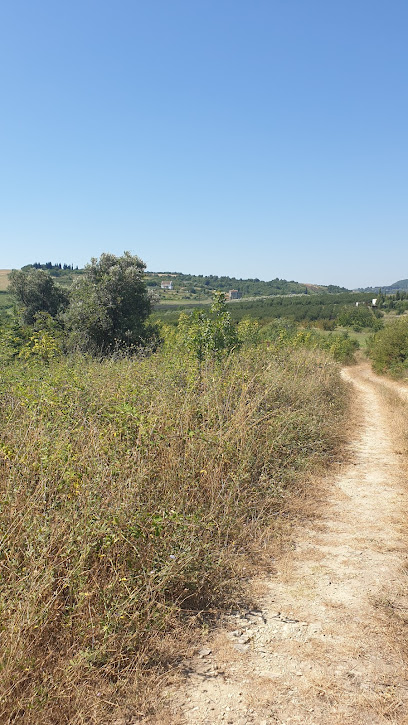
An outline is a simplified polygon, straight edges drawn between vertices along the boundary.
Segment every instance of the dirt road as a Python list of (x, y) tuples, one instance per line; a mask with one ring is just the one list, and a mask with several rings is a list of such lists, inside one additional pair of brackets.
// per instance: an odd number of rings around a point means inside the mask
[[(405, 585), (403, 572), (407, 557), (407, 533), (403, 531), (406, 490), (401, 456), (390, 425), (391, 405), (383, 391), (388, 383), (372, 375), (365, 364), (343, 370), (343, 377), (352, 385), (359, 423), (356, 427), (348, 464), (343, 466), (338, 475), (327, 482), (328, 503), (318, 521), (298, 531), (293, 550), (280, 563), (278, 572), (267, 583), (257, 611), (238, 613), (228, 619), (226, 626), (190, 664), (185, 687), (181, 694), (168, 693), (173, 703), (174, 721), (192, 725), (227, 723), (234, 725), (312, 725), (345, 723), (375, 725), (379, 723), (408, 723), (408, 672), (400, 639), (392, 634), (388, 603), (403, 607), (400, 592)], [(405, 388), (388, 382), (396, 394), (408, 397)]]

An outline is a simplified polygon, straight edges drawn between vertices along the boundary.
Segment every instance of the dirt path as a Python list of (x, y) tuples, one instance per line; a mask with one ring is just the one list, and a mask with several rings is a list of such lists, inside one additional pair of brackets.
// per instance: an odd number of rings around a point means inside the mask
[(184, 692), (176, 696), (170, 691), (175, 721), (191, 725), (230, 723), (234, 725), (350, 724), (408, 723), (408, 674), (398, 643), (390, 635), (382, 602), (395, 598), (401, 579), (407, 548), (402, 530), (405, 492), (401, 462), (387, 422), (389, 411), (381, 390), (387, 385), (403, 396), (406, 391), (371, 374), (366, 364), (343, 370), (343, 377), (353, 385), (360, 421), (351, 450), (351, 461), (329, 484), (327, 507), (319, 521), (299, 531), (293, 552), (282, 561), (276, 576), (269, 580), (258, 611), (239, 613), (229, 618), (226, 626), (190, 664)]

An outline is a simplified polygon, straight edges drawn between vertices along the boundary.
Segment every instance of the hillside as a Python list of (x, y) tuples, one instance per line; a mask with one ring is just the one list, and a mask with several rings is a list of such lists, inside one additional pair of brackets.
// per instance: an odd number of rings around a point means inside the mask
[[(226, 292), (234, 289), (242, 298), (300, 294), (313, 294), (325, 292), (336, 292), (347, 291), (346, 289), (335, 285), (323, 286), (277, 278), (267, 281), (257, 278), (239, 279), (234, 277), (211, 275), (194, 275), (175, 272), (148, 272), (146, 276), (148, 286), (152, 288), (167, 302), (177, 302), (181, 299), (195, 301), (203, 301), (210, 298), (214, 290), (220, 290)], [(171, 283), (172, 289), (161, 290), (161, 286), (163, 282)]]
[[(147, 286), (154, 291), (161, 301), (168, 303), (201, 302), (210, 301), (215, 290), (221, 290), (225, 292), (235, 289), (242, 298), (284, 295), (331, 293), (348, 292), (346, 288), (333, 285), (324, 286), (277, 278), (267, 281), (256, 278), (240, 279), (234, 277), (211, 275), (195, 275), (176, 272), (146, 272), (146, 278)], [(31, 267), (45, 270), (60, 284), (64, 286), (70, 286), (76, 277), (83, 274), (83, 270), (70, 264), (36, 263), (22, 267), (25, 271)], [(0, 291), (6, 289), (9, 270), (3, 270), (0, 274)], [(161, 285), (166, 282), (171, 284), (172, 289), (162, 289)]]
[[(293, 295), (320, 295), (326, 293), (331, 295), (350, 292), (347, 288), (330, 284), (326, 286), (277, 278), (267, 281), (256, 278), (248, 278), (244, 279), (226, 276), (208, 275), (195, 275), (176, 272), (157, 272), (147, 271), (146, 276), (147, 286), (153, 291), (159, 299), (160, 304), (172, 305), (201, 303), (210, 301), (214, 290), (221, 290), (225, 292), (236, 290), (240, 299)], [(37, 263), (26, 265), (23, 269), (34, 267), (46, 270), (60, 284), (65, 287), (70, 286), (77, 277), (83, 274), (83, 270), (70, 264), (53, 264), (49, 262), (44, 264)], [(408, 279), (402, 279), (392, 284), (373, 287), (359, 288), (354, 291), (370, 294), (377, 294), (380, 289), (387, 294), (408, 290)], [(7, 290), (8, 275), (11, 270), (0, 270), (0, 292)], [(162, 283), (171, 283), (171, 289), (161, 289)]]
[(408, 279), (404, 279), (396, 282), (390, 285), (383, 285), (375, 287), (358, 288), (357, 291), (362, 292), (379, 293), (377, 292), (381, 289), (383, 293), (391, 294), (400, 291), (404, 291), (408, 290)]
[(397, 291), (403, 291), (408, 290), (408, 279), (403, 279), (405, 280), (400, 280), (396, 282), (388, 287), (384, 287), (384, 291), (388, 292), (388, 291), (392, 292)]

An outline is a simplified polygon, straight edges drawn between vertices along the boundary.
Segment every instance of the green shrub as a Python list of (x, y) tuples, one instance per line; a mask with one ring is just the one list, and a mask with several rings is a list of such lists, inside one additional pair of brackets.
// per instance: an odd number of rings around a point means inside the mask
[(313, 329), (298, 328), (295, 324), (289, 321), (283, 322), (277, 321), (262, 328), (261, 332), (263, 339), (272, 341), (276, 345), (281, 347), (290, 346), (296, 349), (304, 347), (309, 349), (322, 350), (326, 351), (338, 362), (345, 364), (354, 362), (354, 355), (359, 346), (359, 342), (349, 337), (347, 332), (337, 333), (331, 333), (324, 335)]
[(338, 315), (336, 320), (338, 325), (351, 328), (355, 331), (359, 331), (365, 329), (379, 330), (383, 328), (383, 323), (380, 317), (384, 314), (378, 311), (374, 311), (364, 306), (345, 307)]
[(200, 366), (205, 359), (217, 357), (219, 360), (238, 346), (239, 341), (236, 329), (232, 324), (230, 315), (227, 310), (224, 292), (214, 292), (212, 305), (209, 312), (196, 310), (191, 315), (181, 314), (179, 318), (177, 333), (177, 339), (180, 345), (185, 347), (196, 359)]
[(396, 320), (388, 324), (381, 330), (371, 337), (368, 343), (368, 353), (375, 371), (381, 373), (389, 373), (397, 378), (407, 374), (408, 370), (408, 317)]

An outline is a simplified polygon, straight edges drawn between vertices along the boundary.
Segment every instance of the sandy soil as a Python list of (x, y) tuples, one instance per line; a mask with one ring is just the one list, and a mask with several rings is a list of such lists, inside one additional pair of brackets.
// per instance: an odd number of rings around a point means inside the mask
[(238, 725), (351, 724), (408, 723), (408, 672), (398, 637), (391, 636), (388, 601), (396, 604), (407, 559), (406, 537), (402, 528), (405, 517), (405, 485), (402, 461), (389, 424), (390, 402), (382, 393), (385, 386), (408, 398), (407, 390), (396, 383), (374, 376), (365, 364), (343, 370), (343, 376), (353, 387), (358, 424), (351, 444), (350, 459), (335, 478), (327, 481), (327, 504), (317, 521), (299, 530), (293, 548), (279, 563), (278, 573), (264, 582), (258, 611), (238, 612), (228, 618), (224, 629), (218, 632), (186, 667), (185, 685), (182, 691), (167, 692), (175, 722), (190, 725), (211, 725), (215, 723)]

